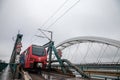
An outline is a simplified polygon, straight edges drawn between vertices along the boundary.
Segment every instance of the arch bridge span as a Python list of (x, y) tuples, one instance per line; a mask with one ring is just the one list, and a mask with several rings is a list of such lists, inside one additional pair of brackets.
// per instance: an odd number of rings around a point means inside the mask
[[(56, 44), (56, 48), (62, 50), (62, 54), (63, 53), (61, 58), (63, 59), (67, 59), (77, 66), (86, 73), (91, 74), (98, 75), (115, 76), (113, 77), (117, 76), (119, 80), (120, 72), (120, 41), (115, 40), (101, 37), (88, 36), (85, 36), (81, 37), (77, 37), (66, 40), (62, 42), (57, 45)], [(86, 44), (81, 44), (84, 43)]]
[(62, 50), (72, 45), (79, 43), (92, 42), (101, 43), (109, 45), (114, 46), (118, 48), (120, 48), (120, 41), (115, 40), (101, 37), (85, 36), (83, 37), (77, 37), (66, 40), (62, 42), (57, 45), (56, 46), (57, 49), (61, 49)]

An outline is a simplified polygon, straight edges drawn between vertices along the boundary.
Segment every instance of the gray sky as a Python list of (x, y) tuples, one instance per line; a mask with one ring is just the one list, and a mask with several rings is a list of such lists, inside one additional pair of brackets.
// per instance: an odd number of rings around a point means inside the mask
[(23, 44), (23, 49), (27, 48), (30, 44), (40, 44), (40, 45), (48, 41), (34, 36), (36, 34), (40, 34), (40, 33), (37, 29), (39, 28), (46, 29), (50, 30), (54, 32), (54, 41), (55, 41), (57, 45), (58, 43), (70, 38), (74, 37), (83, 36), (97, 36), (109, 38), (119, 40), (120, 42), (120, 0), (82, 0), (67, 13), (59, 20), (52, 26), (50, 28), (49, 26), (70, 7), (73, 6), (71, 5), (77, 1), (78, 0), (68, 0), (64, 7), (55, 15), (55, 16), (50, 19), (48, 23), (43, 26), (44, 22), (46, 22), (48, 18), (56, 12), (56, 10), (67, 0), (0, 0), (0, 59), (7, 61), (8, 61), (13, 49), (14, 44), (14, 40), (13, 42), (12, 37), (15, 37), (19, 29), (23, 36), (24, 34), (22, 42)]

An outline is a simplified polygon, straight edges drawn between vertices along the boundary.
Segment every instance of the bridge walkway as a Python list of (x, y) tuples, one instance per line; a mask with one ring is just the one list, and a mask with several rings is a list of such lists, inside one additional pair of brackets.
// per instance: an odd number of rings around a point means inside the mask
[(11, 74), (12, 75), (10, 71), (10, 67), (8, 66), (1, 72), (0, 73), (0, 80), (12, 80), (11, 78)]

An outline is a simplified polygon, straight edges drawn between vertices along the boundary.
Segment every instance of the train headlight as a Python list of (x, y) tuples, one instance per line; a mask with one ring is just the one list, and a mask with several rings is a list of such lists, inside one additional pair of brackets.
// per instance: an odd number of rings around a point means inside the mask
[(37, 63), (37, 67), (39, 68), (40, 66), (42, 69), (42, 63)]

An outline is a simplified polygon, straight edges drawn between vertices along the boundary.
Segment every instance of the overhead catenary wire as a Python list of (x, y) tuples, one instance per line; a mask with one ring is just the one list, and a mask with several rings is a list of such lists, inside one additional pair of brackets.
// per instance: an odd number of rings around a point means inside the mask
[(42, 27), (43, 27), (55, 16), (64, 6), (69, 0), (65, 0), (63, 4), (50, 16), (43, 24)]
[(29, 40), (31, 40), (27, 42), (27, 45), (31, 45), (35, 40), (36, 42), (35, 36), (38, 32), (39, 31), (35, 31), (34, 35), (31, 36)]
[[(65, 0), (63, 4), (50, 16), (44, 23), (41, 27), (42, 29), (51, 19), (52, 18), (60, 11), (69, 0)], [(31, 40), (33, 41), (29, 41), (28, 44), (30, 44), (36, 40)], [(31, 38), (30, 40), (33, 39), (34, 36), (36, 36), (36, 32)]]
[(81, 1), (79, 0), (78, 0), (69, 8), (60, 16), (51, 24), (45, 29), (48, 29), (52, 26), (60, 19), (68, 12), (77, 4)]
[(50, 41), (52, 40), (42, 31), (44, 30), (38, 29), (45, 37), (46, 38)]
[[(59, 12), (57, 11), (60, 11), (69, 0), (66, 0), (57, 10), (52, 14), (54, 15), (49, 16), (51, 17), (46, 20), (48, 21), (44, 21), (46, 22), (41, 26), (42, 29), (44, 25), (45, 26), (51, 19), (53, 17)], [(56, 21), (52, 23), (52, 24), (47, 27), (48, 28), (55, 24), (60, 18), (61, 18), (71, 9), (78, 3), (79, 3), (80, 0), (77, 1), (69, 8), (59, 17), (55, 20)], [(28, 43), (31, 43), (35, 40), (32, 41)], [(33, 38), (33, 37), (32, 36), (32, 38)]]

